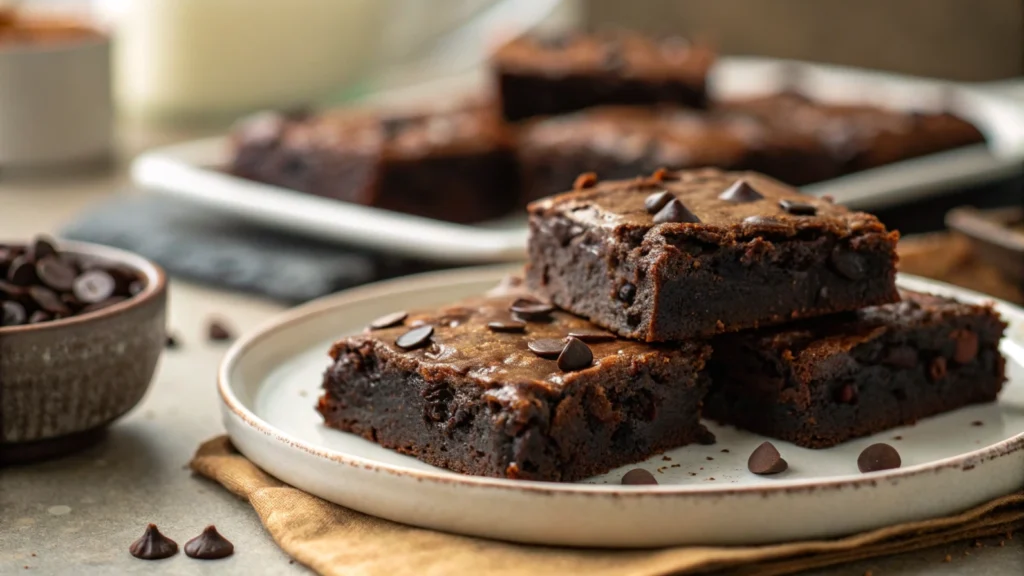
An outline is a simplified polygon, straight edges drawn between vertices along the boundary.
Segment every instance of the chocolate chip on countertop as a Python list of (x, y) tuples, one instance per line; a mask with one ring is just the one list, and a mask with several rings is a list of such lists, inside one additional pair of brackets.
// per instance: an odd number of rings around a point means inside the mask
[(0, 326), (17, 326), (25, 323), (27, 316), (26, 311), (23, 305), (17, 302), (11, 301), (3, 301), (0, 305), (2, 308), (2, 318), (0, 318)]
[(866, 275), (866, 266), (861, 256), (842, 246), (836, 246), (833, 250), (830, 256), (830, 260), (835, 270), (843, 276), (851, 280), (862, 280)]
[(944, 378), (947, 373), (947, 363), (944, 357), (939, 356), (934, 358), (933, 358), (929, 364), (928, 371), (928, 375), (932, 381), (938, 381)]
[(963, 329), (954, 331), (951, 335), (955, 342), (954, 361), (959, 364), (965, 364), (971, 361), (977, 356), (979, 349), (979, 340), (977, 334), (970, 330)]
[(656, 214), (666, 206), (671, 201), (676, 197), (670, 192), (666, 190), (662, 190), (648, 195), (644, 203), (646, 211), (650, 214)]
[(73, 292), (76, 298), (83, 303), (90, 304), (103, 301), (113, 296), (116, 289), (116, 282), (112, 275), (105, 271), (100, 269), (92, 269), (84, 272), (76, 278), (73, 284)]
[(624, 485), (657, 485), (658, 483), (655, 477), (647, 470), (640, 468), (636, 468), (623, 475), (621, 482)]
[(377, 330), (389, 328), (402, 324), (408, 317), (408, 313), (405, 311), (397, 311), (377, 318), (369, 323), (369, 328), (373, 330)]
[(577, 338), (587, 343), (594, 343), (610, 341), (616, 339), (616, 336), (612, 333), (600, 330), (571, 330), (568, 334), (568, 336)]
[(559, 357), (565, 347), (566, 343), (564, 339), (558, 339), (547, 338), (541, 339), (531, 340), (527, 342), (527, 348), (536, 355), (545, 358), (554, 359)]
[(510, 305), (509, 310), (519, 318), (529, 321), (534, 320), (546, 320), (555, 309), (552, 305), (526, 298), (518, 298)]
[(509, 333), (524, 332), (526, 327), (526, 323), (521, 321), (513, 320), (501, 320), (499, 321), (492, 321), (488, 323), (488, 327), (492, 332)]
[(155, 524), (150, 523), (142, 536), (130, 545), (129, 550), (132, 556), (145, 560), (155, 560), (167, 558), (176, 554), (178, 550), (178, 546), (176, 542), (167, 537), (160, 532)]
[(425, 346), (429, 343), (434, 332), (434, 327), (431, 325), (424, 325), (408, 331), (403, 334), (396, 339), (395, 344), (399, 347), (406, 350), (413, 350)]
[(675, 223), (701, 223), (700, 219), (688, 209), (677, 199), (672, 199), (653, 217), (654, 224)]
[(733, 184), (717, 197), (721, 200), (736, 203), (748, 203), (763, 199), (763, 195), (761, 194), (748, 183), (744, 180), (740, 179)]
[(233, 334), (222, 321), (214, 319), (209, 321), (207, 328), (207, 335), (209, 341), (220, 342), (231, 340), (233, 339)]
[(783, 210), (792, 215), (802, 215), (811, 216), (815, 215), (817, 211), (816, 207), (808, 203), (784, 199), (779, 201), (779, 205)]
[(901, 465), (901, 459), (899, 454), (896, 449), (889, 445), (884, 443), (876, 443), (863, 450), (859, 456), (857, 462), (859, 470), (864, 473), (899, 468)]
[(575, 190), (581, 190), (593, 187), (598, 183), (598, 179), (595, 173), (591, 172), (579, 174), (574, 181), (573, 188)]
[(770, 442), (766, 441), (757, 447), (751, 454), (748, 460), (748, 468), (752, 473), (760, 475), (771, 475), (783, 472), (788, 468), (788, 463), (783, 459), (775, 446)]
[(234, 548), (233, 544), (221, 535), (213, 525), (208, 525), (200, 535), (186, 542), (184, 549), (186, 555), (192, 558), (204, 560), (211, 560), (224, 558), (233, 554)]
[(557, 359), (557, 365), (559, 369), (565, 372), (569, 372), (581, 370), (590, 367), (593, 363), (593, 353), (587, 344), (578, 338), (574, 337), (568, 337), (564, 348), (559, 355)]

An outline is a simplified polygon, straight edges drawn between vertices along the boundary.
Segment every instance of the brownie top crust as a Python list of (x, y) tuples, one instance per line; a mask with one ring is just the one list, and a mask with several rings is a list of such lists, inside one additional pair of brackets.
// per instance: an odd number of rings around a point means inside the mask
[[(599, 378), (602, 371), (617, 363), (638, 371), (644, 363), (661, 364), (672, 362), (677, 366), (691, 366), (694, 372), (702, 369), (711, 348), (703, 343), (689, 342), (666, 347), (618, 338), (587, 321), (534, 300), (524, 300), (516, 289), (501, 296), (480, 297), (428, 312), (411, 313), (398, 324), (379, 329), (369, 328), (362, 334), (346, 338), (335, 344), (330, 354), (336, 361), (344, 350), (354, 347), (373, 346), (377, 356), (402, 369), (417, 373), (428, 380), (470, 381), (486, 387), (508, 385), (542, 394), (557, 394), (580, 378)], [(592, 362), (579, 369), (563, 370), (557, 353), (540, 355), (530, 348), (541, 350), (543, 344), (559, 349), (570, 335), (587, 344), (593, 356)], [(428, 325), (434, 328), (430, 338), (410, 350), (408, 342), (400, 339), (414, 330)], [(526, 318), (511, 310), (526, 303), (534, 306)]]
[(716, 244), (726, 244), (756, 236), (789, 237), (811, 233), (824, 233), (842, 237), (875, 233), (891, 235), (894, 243), (898, 233), (889, 233), (877, 218), (866, 213), (851, 211), (828, 200), (805, 195), (778, 181), (754, 172), (724, 172), (717, 169), (706, 168), (673, 172), (660, 170), (650, 177), (596, 183), (578, 182), (577, 190), (533, 202), (529, 208), (531, 216), (542, 218), (557, 215), (585, 228), (610, 228), (618, 238), (656, 235), (695, 239)]

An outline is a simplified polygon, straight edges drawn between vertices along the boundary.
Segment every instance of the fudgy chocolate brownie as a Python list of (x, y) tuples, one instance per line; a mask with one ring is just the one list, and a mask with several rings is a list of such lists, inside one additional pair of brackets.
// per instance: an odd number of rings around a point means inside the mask
[(805, 196), (775, 180), (756, 173), (707, 169), (677, 172), (658, 171), (653, 177), (599, 183), (581, 176), (577, 190), (535, 202), (529, 206), (530, 229), (527, 280), (531, 291), (624, 337), (650, 341), (672, 341), (767, 325), (896, 301), (895, 274), (897, 232), (890, 232), (872, 215), (848, 210), (823, 199)]
[(493, 108), (475, 102), (455, 109), (389, 116), (367, 111), (342, 111), (318, 115), (293, 117), (267, 112), (243, 122), (234, 133), (230, 173), (246, 178), (320, 196), (427, 217), (463, 223), (485, 220), (505, 215), (521, 204), (516, 162), (511, 140)]
[(518, 38), (498, 49), (492, 62), (504, 117), (511, 122), (532, 116), (560, 114), (598, 105), (671, 103), (697, 108), (706, 108), (706, 75), (714, 60), (714, 53), (705, 46), (693, 45), (679, 37), (656, 39), (629, 33), (597, 35), (576, 34), (556, 37), (527, 36)]
[(808, 320), (777, 328), (721, 336), (713, 342), (715, 352), (711, 364), (713, 386), (705, 405), (705, 417), (811, 448), (825, 448), (852, 438), (868, 435), (970, 404), (994, 401), (1004, 382), (1004, 359), (997, 350), (1005, 325), (991, 307), (971, 305), (940, 297), (903, 290), (901, 303), (870, 307), (853, 313)]
[(541, 119), (525, 123), (520, 129), (517, 145), (526, 197), (533, 200), (569, 189), (578, 174), (591, 171), (601, 179), (627, 178), (650, 173), (659, 168), (679, 169), (713, 167), (729, 170), (753, 170), (779, 179), (791, 185), (801, 185), (838, 176), (842, 167), (833, 154), (816, 136), (789, 130), (779, 130), (753, 115), (723, 112), (704, 112), (669, 106), (647, 107), (609, 106), (593, 108), (572, 114)]
[(699, 421), (700, 406), (708, 385), (704, 367), (711, 348), (703, 343), (660, 346), (619, 339), (585, 321), (540, 302), (515, 295), (515, 287), (510, 295), (469, 300), (434, 311), (407, 315), (401, 312), (375, 321), (367, 332), (339, 340), (330, 352), (334, 361), (326, 372), (318, 408), (328, 426), (353, 433), (426, 462), (466, 474), (544, 481), (571, 481), (595, 475), (686, 443), (714, 441)]

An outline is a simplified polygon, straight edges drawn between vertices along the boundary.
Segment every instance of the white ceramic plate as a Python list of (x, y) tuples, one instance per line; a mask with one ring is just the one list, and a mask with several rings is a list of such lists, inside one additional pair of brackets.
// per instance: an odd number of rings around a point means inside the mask
[[(1003, 345), (1011, 378), (997, 403), (967, 408), (826, 450), (806, 450), (775, 440), (791, 469), (776, 477), (755, 476), (746, 470), (746, 459), (763, 437), (711, 424), (718, 441), (714, 446), (684, 446), (639, 464), (656, 475), (659, 486), (620, 486), (620, 477), (635, 464), (574, 484), (542, 483), (467, 476), (449, 472), (390, 451), (356, 436), (324, 427), (314, 409), (330, 343), (343, 334), (359, 331), (372, 319), (393, 310), (435, 306), (480, 293), (493, 286), (509, 268), (489, 267), (420, 275), (358, 288), (299, 307), (236, 343), (222, 364), (219, 381), (225, 425), (236, 447), (260, 467), (289, 484), (341, 505), (399, 522), (471, 535), (552, 545), (619, 547), (645, 547), (681, 544), (744, 544), (841, 535), (894, 523), (924, 519), (957, 511), (1024, 486), (1024, 313), (1020, 308), (1000, 302), (997, 309), (1011, 324)], [(862, 448), (879, 441), (889, 442), (901, 452), (904, 468), (866, 475), (858, 473), (855, 461)], [(922, 279), (901, 277), (901, 286), (980, 302), (985, 297)]]
[[(824, 101), (860, 102), (899, 108), (949, 109), (971, 120), (986, 133), (987, 143), (900, 162), (806, 187), (809, 194), (831, 193), (837, 201), (855, 208), (869, 210), (1018, 174), (1024, 158), (1024, 106), (997, 90), (877, 72), (785, 60), (728, 57), (720, 59), (709, 79), (712, 94), (732, 97), (771, 93), (789, 86)], [(220, 137), (164, 147), (142, 154), (132, 163), (133, 180), (147, 188), (177, 195), (254, 222), (300, 234), (437, 262), (476, 263), (522, 260), (525, 256), (526, 234), (523, 217), (474, 225), (461, 225), (336, 201), (234, 177), (216, 169), (228, 164), (227, 138)], [(376, 101), (395, 105), (477, 89), (486, 78), (480, 75), (442, 81), (375, 96)]]

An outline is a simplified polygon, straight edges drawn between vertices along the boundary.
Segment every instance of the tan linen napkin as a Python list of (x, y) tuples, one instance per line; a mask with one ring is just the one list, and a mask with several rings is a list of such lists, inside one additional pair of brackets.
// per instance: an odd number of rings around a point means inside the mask
[(807, 569), (924, 548), (960, 540), (1004, 535), (1024, 527), (1024, 491), (1006, 496), (954, 516), (894, 526), (839, 539), (744, 547), (688, 547), (635, 551), (585, 550), (522, 545), (462, 536), (403, 525), (349, 510), (293, 488), (266, 474), (234, 449), (225, 435), (202, 444), (189, 466), (196, 472), (215, 481), (249, 502), (276, 542), (292, 557), (319, 573), (331, 576), (445, 576), (468, 573), (482, 576), (529, 575), (646, 576), (702, 573), (717, 570), (752, 576), (787, 574)]

